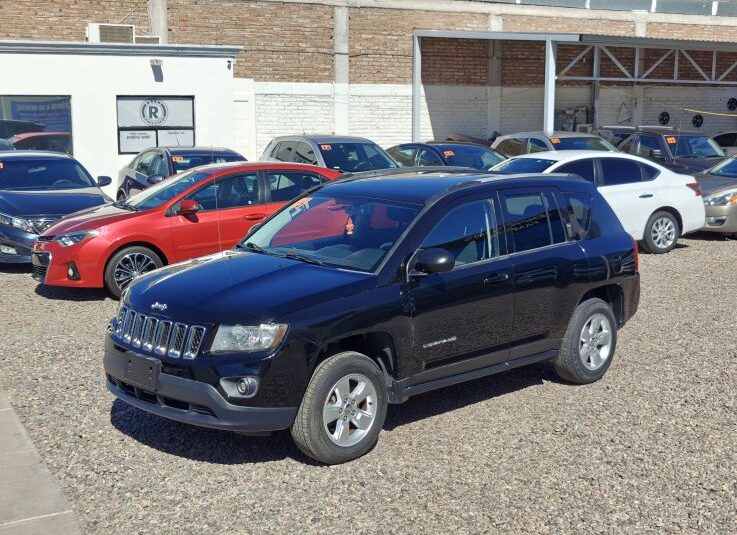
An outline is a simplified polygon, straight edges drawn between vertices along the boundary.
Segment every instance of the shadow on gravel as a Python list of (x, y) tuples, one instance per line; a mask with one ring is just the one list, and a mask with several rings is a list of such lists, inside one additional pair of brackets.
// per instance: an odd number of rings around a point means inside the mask
[(35, 289), (35, 293), (40, 296), (48, 299), (80, 302), (95, 301), (103, 301), (111, 298), (105, 289), (85, 288), (73, 288), (38, 285)]
[(145, 412), (116, 399), (113, 403), (110, 411), (111, 423), (118, 430), (145, 445), (165, 453), (189, 459), (217, 464), (237, 464), (275, 461), (290, 457), (305, 463), (304, 458), (293, 445), (287, 433), (281, 432), (262, 437), (244, 436), (231, 432), (202, 428), (174, 421)]
[(560, 383), (566, 385), (556, 374), (551, 364), (547, 363), (538, 363), (502, 373), (422, 394), (411, 398), (402, 405), (390, 405), (384, 429), (392, 430), (403, 425), (451, 411), (536, 385), (541, 385), (545, 381)]
[[(192, 426), (157, 416), (131, 406), (120, 400), (115, 400), (112, 404), (110, 414), (111, 423), (118, 430), (144, 445), (169, 454), (189, 459), (223, 465), (266, 462), (292, 458), (302, 463), (321, 466), (302, 454), (293, 443), (287, 431), (274, 433), (269, 436), (259, 437), (242, 436), (231, 432), (214, 430)], [(392, 430), (407, 424), (454, 410), (549, 381), (562, 383), (549, 363), (541, 363), (446, 388), (410, 398), (405, 404), (390, 406), (384, 429)]]
[(715, 232), (706, 232), (700, 231), (686, 236), (687, 239), (691, 239), (703, 241), (719, 242), (721, 241), (728, 242), (732, 242), (737, 241), (737, 238), (731, 235), (717, 233)]
[(28, 274), (32, 273), (32, 269), (31, 264), (0, 264), (0, 273), (17, 274), (27, 273)]

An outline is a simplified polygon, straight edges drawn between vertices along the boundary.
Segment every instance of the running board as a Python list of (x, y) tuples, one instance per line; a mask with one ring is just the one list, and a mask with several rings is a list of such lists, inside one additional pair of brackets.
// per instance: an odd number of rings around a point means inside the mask
[(540, 362), (552, 360), (558, 355), (558, 350), (548, 350), (536, 354), (477, 369), (414, 385), (405, 385), (411, 378), (392, 382), (388, 389), (389, 403), (402, 403), (412, 396), (441, 388), (506, 371), (520, 367)]

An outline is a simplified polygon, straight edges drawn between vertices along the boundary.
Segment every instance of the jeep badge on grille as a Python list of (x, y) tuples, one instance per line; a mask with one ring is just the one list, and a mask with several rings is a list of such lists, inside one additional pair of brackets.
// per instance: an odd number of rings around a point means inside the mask
[(154, 310), (152, 309), (158, 310), (162, 312), (168, 309), (167, 304), (163, 303), (159, 303), (158, 301), (151, 305), (151, 309)]

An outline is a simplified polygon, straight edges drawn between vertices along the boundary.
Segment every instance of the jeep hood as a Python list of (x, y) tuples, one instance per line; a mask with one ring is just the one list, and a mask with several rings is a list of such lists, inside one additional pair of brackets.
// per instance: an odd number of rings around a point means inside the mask
[[(285, 314), (336, 298), (360, 292), (370, 287), (375, 279), (372, 274), (355, 272), (320, 266), (264, 254), (231, 250), (165, 267), (144, 276), (132, 283), (126, 300), (136, 311), (151, 313), (177, 321), (209, 325), (217, 323), (257, 324), (276, 320)], [(154, 302), (158, 307), (152, 309)]]

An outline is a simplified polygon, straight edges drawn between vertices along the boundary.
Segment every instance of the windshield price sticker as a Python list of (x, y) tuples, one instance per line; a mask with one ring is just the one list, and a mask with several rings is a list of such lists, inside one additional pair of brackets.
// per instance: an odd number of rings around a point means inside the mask
[(172, 156), (172, 161), (180, 163), (185, 161), (183, 156)]
[(555, 144), (559, 144), (560, 143), (560, 139), (558, 138), (552, 138), (550, 139), (551, 143)]
[(669, 144), (676, 144), (677, 142), (677, 138), (674, 136), (667, 136), (666, 138), (666, 142)]
[(320, 146), (321, 150), (328, 151), (332, 150), (332, 145), (328, 144), (323, 144), (321, 145)]
[(447, 150), (443, 152), (443, 153), (445, 157), (452, 157), (454, 156), (454, 152), (451, 150)]
[(3, 162), (0, 162), (0, 169), (3, 169), (4, 165)]

